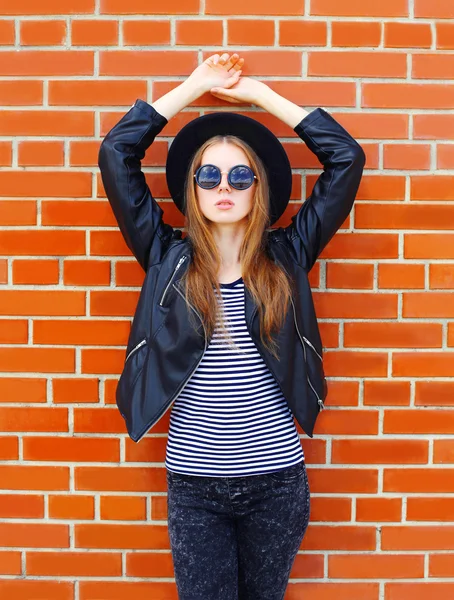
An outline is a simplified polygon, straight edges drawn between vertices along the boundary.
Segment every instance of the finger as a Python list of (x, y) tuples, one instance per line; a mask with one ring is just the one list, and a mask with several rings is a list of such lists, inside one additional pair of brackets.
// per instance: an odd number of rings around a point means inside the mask
[(228, 61), (224, 65), (227, 70), (231, 70), (236, 63), (237, 63), (239, 59), (239, 55), (236, 53), (234, 53)]
[(229, 54), (227, 53), (223, 53), (218, 62), (219, 64), (223, 64), (228, 60), (229, 56)]
[(207, 58), (206, 62), (210, 62), (214, 64), (216, 64), (220, 57), (219, 54), (215, 54)]
[(244, 64), (244, 58), (239, 58), (237, 62), (234, 65), (229, 71), (229, 74), (233, 74), (235, 71), (240, 70), (241, 70)]

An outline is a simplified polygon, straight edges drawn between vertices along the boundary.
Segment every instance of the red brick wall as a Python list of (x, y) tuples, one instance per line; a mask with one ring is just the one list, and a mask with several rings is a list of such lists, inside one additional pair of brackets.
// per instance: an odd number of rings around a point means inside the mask
[[(103, 192), (96, 163), (100, 139), (139, 96), (151, 102), (187, 76), (204, 57), (220, 50), (238, 51), (247, 58), (245, 71), (309, 110), (322, 105), (362, 144), (368, 158), (354, 211), (342, 230), (335, 236), (311, 275), (322, 330), (330, 392), (313, 441), (302, 435), (312, 493), (312, 520), (291, 574), (288, 600), (447, 600), (454, 597), (454, 398), (454, 3), (450, 0), (240, 0), (0, 0), (0, 533), (0, 598), (62, 600), (177, 599), (166, 525), (166, 488), (164, 462), (168, 414), (138, 446), (129, 439), (115, 404), (115, 390), (143, 274), (125, 246)], [(228, 105), (207, 95), (169, 122), (144, 161), (150, 184), (172, 226), (184, 226), (165, 186), (164, 167), (168, 143), (178, 129), (202, 110)], [(282, 140), (294, 166), (293, 201), (278, 225), (286, 225), (321, 173), (318, 161), (288, 127), (270, 115), (254, 111)], [(234, 106), (234, 110), (256, 110), (249, 106)]]

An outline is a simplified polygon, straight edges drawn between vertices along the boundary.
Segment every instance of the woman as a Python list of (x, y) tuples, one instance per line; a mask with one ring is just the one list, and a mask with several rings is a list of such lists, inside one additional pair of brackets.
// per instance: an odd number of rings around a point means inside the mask
[[(366, 160), (362, 148), (330, 114), (319, 107), (310, 113), (271, 90), (266, 84), (241, 75), (244, 60), (234, 53), (210, 56), (182, 84), (150, 105), (139, 100), (106, 137), (100, 149), (99, 163), (106, 192), (125, 241), (146, 273), (130, 334), (123, 370), (117, 388), (117, 403), (132, 440), (138, 442), (172, 405), (165, 463), (168, 488), (168, 527), (179, 600), (282, 599), (295, 558), (309, 522), (310, 498), (304, 455), (293, 418), (310, 437), (326, 395), (321, 343), (308, 278), (310, 268), (351, 210)], [(173, 201), (185, 216), (186, 236), (162, 221), (163, 211), (152, 197), (141, 169), (141, 160), (154, 139), (172, 117), (207, 91), (233, 103), (253, 103), (290, 125), (325, 167), (311, 193), (287, 228), (269, 229), (283, 213), (290, 198), (292, 175), (290, 164), (281, 143), (265, 126), (243, 115), (223, 111), (198, 117), (181, 129), (170, 147), (166, 167), (167, 182)]]

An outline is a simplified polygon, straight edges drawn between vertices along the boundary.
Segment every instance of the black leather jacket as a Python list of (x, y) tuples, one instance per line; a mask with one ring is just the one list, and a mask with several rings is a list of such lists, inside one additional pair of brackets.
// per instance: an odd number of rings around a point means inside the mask
[[(138, 442), (165, 413), (196, 369), (209, 343), (199, 313), (192, 307), (200, 326), (197, 330), (192, 326), (179, 282), (192, 258), (192, 246), (189, 238), (162, 221), (163, 210), (153, 198), (141, 170), (141, 161), (155, 137), (168, 121), (146, 102), (138, 99), (131, 109), (105, 137), (99, 152), (99, 164), (106, 193), (126, 243), (146, 273), (131, 328), (122, 372), (116, 389), (116, 401), (132, 440)], [(257, 308), (245, 287), (245, 309), (247, 328), (262, 357), (278, 383), (297, 421), (308, 436), (313, 437), (314, 426), (328, 392), (323, 369), (322, 346), (308, 277), (308, 273), (323, 249), (350, 213), (362, 175), (365, 159), (364, 150), (326, 110), (317, 107), (293, 129), (318, 158), (324, 169), (317, 180), (312, 192), (288, 225), (267, 232), (267, 249), (271, 257), (285, 269), (295, 282), (295, 292), (282, 328), (276, 338), (280, 348), (279, 361), (261, 344)]]

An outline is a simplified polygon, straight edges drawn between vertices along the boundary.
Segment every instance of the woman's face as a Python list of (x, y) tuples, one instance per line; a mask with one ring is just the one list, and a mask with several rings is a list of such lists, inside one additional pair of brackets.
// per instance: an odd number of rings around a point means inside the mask
[[(195, 188), (200, 208), (204, 216), (211, 221), (220, 224), (230, 224), (239, 222), (246, 218), (252, 208), (255, 191), (257, 183), (253, 183), (247, 190), (238, 190), (230, 185), (227, 178), (229, 170), (233, 167), (240, 164), (251, 166), (244, 151), (235, 145), (221, 142), (207, 148), (203, 153), (201, 165), (210, 164), (216, 165), (222, 171), (220, 184), (213, 189), (202, 189), (196, 183)], [(220, 199), (227, 199), (234, 203), (228, 210), (215, 205)]]

